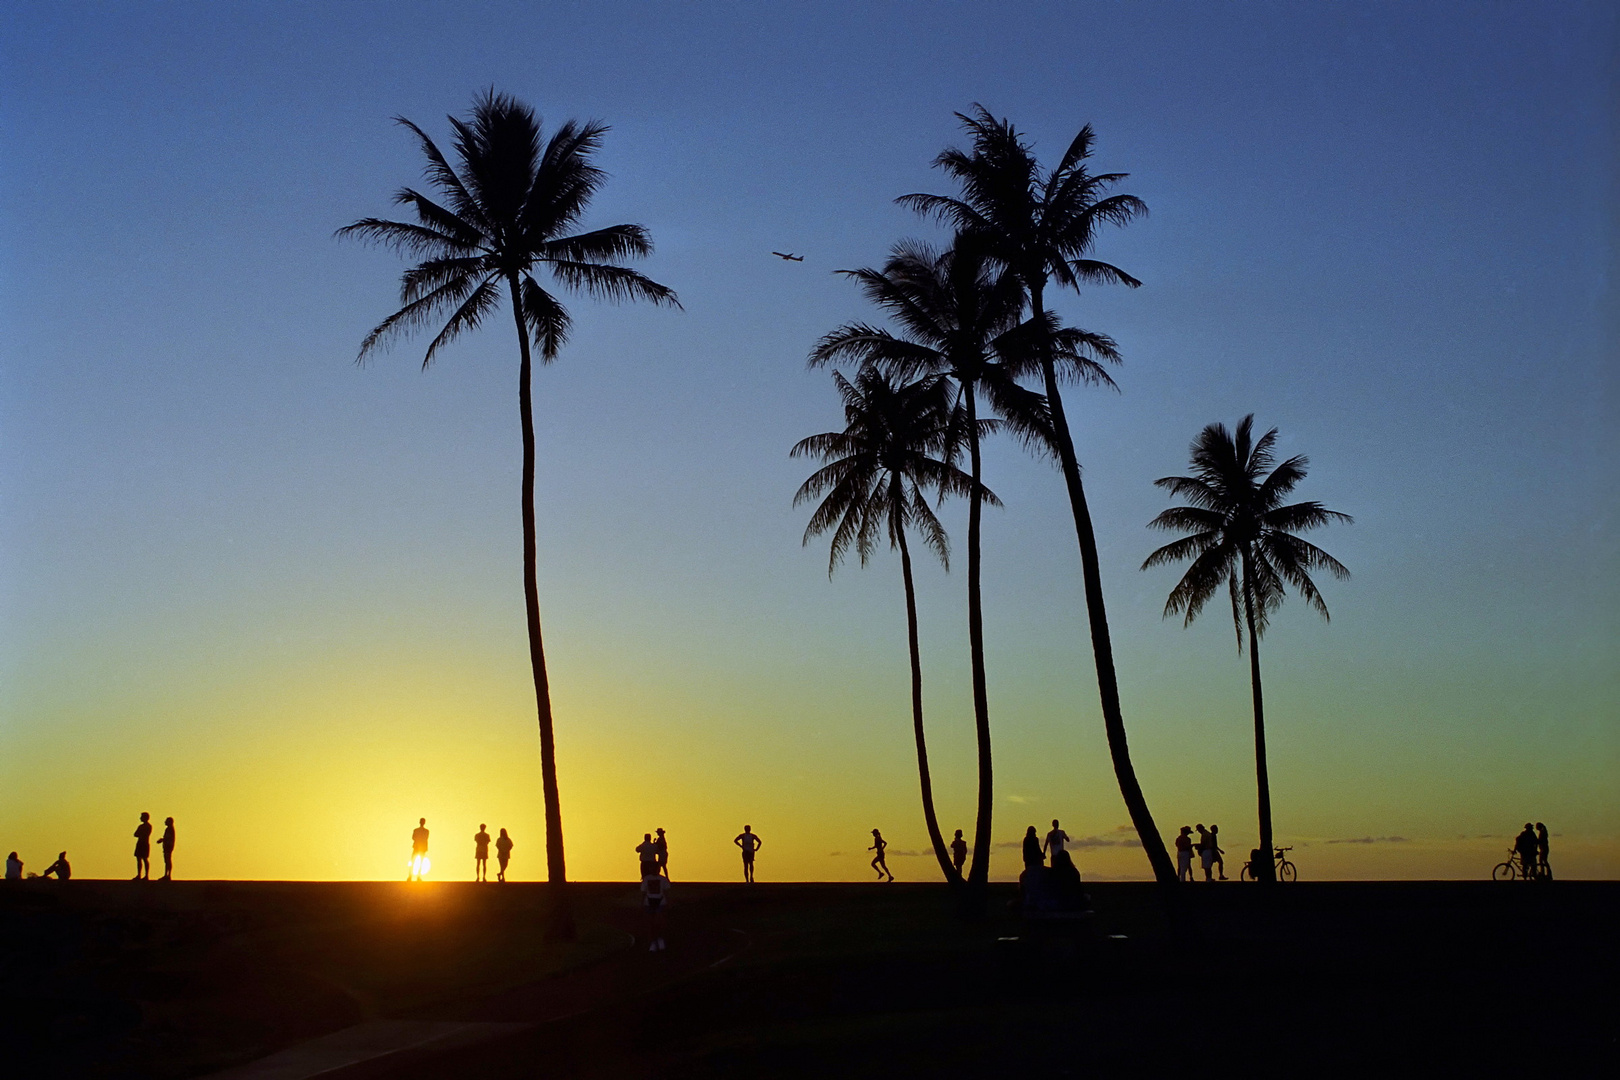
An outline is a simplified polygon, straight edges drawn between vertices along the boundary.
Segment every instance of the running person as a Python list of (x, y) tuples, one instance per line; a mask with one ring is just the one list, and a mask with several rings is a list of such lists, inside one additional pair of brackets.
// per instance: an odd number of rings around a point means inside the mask
[(140, 823), (133, 835), (136, 841), (134, 849), (134, 857), (137, 863), (137, 873), (132, 880), (149, 880), (150, 868), (150, 838), (153, 830), (149, 813), (143, 811), (140, 815)]
[(501, 828), (495, 843), (498, 865), (498, 881), (503, 883), (506, 879), (506, 871), (511, 856), (511, 852), (514, 845), (505, 828)]
[(743, 832), (734, 839), (734, 843), (741, 849), (745, 882), (754, 883), (754, 870), (755, 854), (762, 846), (762, 841), (757, 834), (753, 834), (749, 825), (745, 825)]
[(487, 825), (481, 823), (478, 831), (473, 838), (475, 845), (475, 881), (487, 882), (487, 864), (491, 838), (487, 832)]
[(874, 828), (871, 832), (874, 842), (867, 850), (876, 852), (870, 864), (878, 872), (878, 880), (883, 881), (887, 875), (886, 881), (893, 881), (894, 877), (886, 864), (885, 851), (888, 844), (882, 838), (879, 830)]

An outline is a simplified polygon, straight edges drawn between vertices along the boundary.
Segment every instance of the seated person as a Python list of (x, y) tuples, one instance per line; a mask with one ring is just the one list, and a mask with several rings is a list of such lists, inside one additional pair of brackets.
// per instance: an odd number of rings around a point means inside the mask
[(9, 855), (6, 863), (5, 880), (21, 880), (23, 876), (23, 864), (19, 857), (17, 852), (13, 851)]
[(70, 880), (72, 873), (65, 851), (59, 853), (58, 860), (43, 872), (42, 877), (47, 878), (55, 876), (62, 881)]
[(1054, 853), (1049, 873), (1056, 898), (1058, 910), (1075, 912), (1089, 910), (1090, 900), (1083, 887), (1079, 872), (1067, 850)]

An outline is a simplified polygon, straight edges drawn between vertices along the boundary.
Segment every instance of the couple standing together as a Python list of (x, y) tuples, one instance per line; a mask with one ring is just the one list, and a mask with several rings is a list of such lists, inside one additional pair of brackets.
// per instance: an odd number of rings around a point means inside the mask
[[(150, 814), (142, 811), (139, 824), (133, 835), (136, 841), (134, 852), (138, 871), (132, 880), (150, 880), (150, 856), (151, 838), (154, 828), (150, 821)], [(172, 855), (177, 842), (173, 816), (165, 820), (165, 828), (158, 842), (163, 856), (164, 872), (160, 880), (172, 881)]]
[(1212, 868), (1219, 867), (1219, 880), (1227, 880), (1224, 870), (1223, 850), (1218, 845), (1218, 826), (1211, 825), (1207, 830), (1202, 823), (1195, 826), (1199, 835), (1195, 843), (1192, 838), (1193, 827), (1183, 826), (1176, 841), (1178, 868), (1177, 881), (1193, 881), (1192, 861), (1195, 850), (1199, 858), (1205, 881), (1217, 880), (1212, 874)]

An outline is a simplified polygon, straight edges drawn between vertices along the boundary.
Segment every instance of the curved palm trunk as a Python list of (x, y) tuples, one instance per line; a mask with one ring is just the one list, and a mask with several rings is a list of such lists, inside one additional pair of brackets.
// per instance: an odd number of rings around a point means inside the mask
[[(1177, 874), (1147, 805), (1131, 761), (1122, 716), (1106, 611), (1100, 581), (1099, 563), (1095, 535), (1050, 353), (1043, 350), (1041, 365), (1060, 461), (1072, 508), (1081, 555), (1085, 595), (1102, 711), (1112, 762), (1124, 802), (1156, 878), (1161, 885), (1174, 885)], [(1041, 288), (1031, 286), (1032, 315), (1039, 327), (1044, 317)]]
[(988, 868), (993, 807), (993, 778), (984, 653), (980, 580), (980, 531), (982, 512), (981, 457), (976, 415), (976, 403), (972, 383), (964, 387), (970, 445), (972, 494), (970, 501), (968, 535), (968, 589), (970, 654), (979, 769), (978, 801), (972, 857), (969, 869), (970, 904), (980, 910), (987, 899)]
[(1256, 768), (1259, 814), (1259, 850), (1262, 858), (1251, 862), (1251, 870), (1258, 882), (1275, 882), (1274, 847), (1263, 712), (1263, 701), (1257, 631), (1255, 627), (1250, 553), (1246, 545), (1243, 552), (1243, 593), (1248, 630), (1255, 737)]
[(519, 399), (522, 431), (522, 517), (525, 600), (532, 669), (537, 703), (546, 834), (547, 881), (559, 885), (566, 882), (566, 874), (556, 766), (552, 710), (542, 636), (537, 584), (536, 537), (534, 491), (535, 473), (535, 445), (531, 390), (531, 349), (516, 276), (512, 275), (508, 281), (521, 350)]
[(912, 709), (923, 809), (929, 838), (945, 878), (953, 887), (961, 884), (961, 879), (950, 859), (937, 819), (932, 790), (923, 719), (922, 681), (918, 627), (911, 560), (903, 528), (896, 530), (902, 565), (906, 599), (911, 670)]

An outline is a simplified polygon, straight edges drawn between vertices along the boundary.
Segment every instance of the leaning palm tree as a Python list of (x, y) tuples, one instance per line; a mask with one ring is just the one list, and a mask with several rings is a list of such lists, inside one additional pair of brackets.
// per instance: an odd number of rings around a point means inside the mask
[(975, 905), (982, 901), (987, 882), (993, 807), (993, 775), (980, 589), (982, 504), (986, 501), (982, 478), (979, 396), (1025, 439), (1044, 436), (1045, 412), (1040, 396), (1017, 385), (1011, 374), (1013, 361), (1028, 351), (1034, 334), (1021, 320), (1023, 304), (1019, 283), (987, 260), (981, 247), (961, 242), (942, 252), (915, 241), (898, 244), (883, 268), (840, 271), (858, 282), (868, 299), (887, 312), (899, 328), (898, 334), (862, 323), (844, 325), (823, 337), (810, 356), (812, 366), (847, 358), (879, 366), (898, 379), (930, 374), (947, 375), (960, 387), (970, 461), (967, 579), (971, 670), (979, 769), (975, 837), (968, 879)]
[[(1140, 282), (1115, 266), (1088, 257), (1098, 231), (1104, 224), (1123, 225), (1147, 210), (1136, 196), (1108, 193), (1126, 174), (1092, 174), (1086, 166), (1095, 136), (1089, 124), (1078, 133), (1055, 168), (1045, 171), (1011, 123), (976, 105), (974, 115), (956, 114), (972, 138), (971, 152), (949, 147), (934, 162), (960, 183), (961, 197), (914, 193), (896, 200), (921, 212), (940, 217), (983, 244), (1017, 277), (1027, 295), (1034, 327), (1056, 331), (1043, 304), (1047, 283), (1078, 290), (1082, 283), (1121, 283), (1135, 288)], [(1122, 797), (1158, 881), (1173, 884), (1176, 871), (1151, 815), (1130, 759), (1101, 584), (1096, 538), (1060, 390), (1063, 357), (1049, 333), (1040, 341), (1036, 359), (1050, 415), (1051, 448), (1058, 458), (1070, 500), (1081, 558), (1084, 590), (1105, 731)], [(1106, 336), (1075, 331), (1091, 356), (1117, 362), (1117, 348)]]
[(1191, 564), (1168, 598), (1163, 615), (1184, 614), (1184, 626), (1191, 623), (1223, 583), (1228, 587), (1240, 654), (1247, 631), (1252, 692), (1259, 813), (1259, 849), (1251, 864), (1258, 881), (1273, 881), (1273, 836), (1258, 645), (1271, 615), (1283, 601), (1285, 584), (1290, 584), (1325, 620), (1330, 615), (1310, 572), (1325, 569), (1338, 579), (1349, 578), (1349, 571), (1333, 557), (1294, 534), (1337, 521), (1350, 523), (1353, 519), (1313, 501), (1288, 504), (1282, 502), (1305, 476), (1308, 459), (1299, 455), (1275, 464), (1276, 428), (1254, 441), (1252, 413), (1239, 422), (1235, 434), (1219, 423), (1207, 425), (1190, 446), (1192, 477), (1163, 477), (1154, 483), (1192, 504), (1168, 509), (1151, 521), (1150, 528), (1191, 534), (1155, 550), (1142, 564), (1142, 569), (1192, 559)]
[(570, 331), (570, 313), (534, 276), (543, 267), (554, 281), (569, 290), (612, 301), (640, 299), (679, 307), (674, 292), (616, 261), (650, 254), (653, 246), (644, 226), (628, 224), (581, 232), (575, 230), (606, 174), (591, 162), (608, 130), (602, 123), (566, 121), (546, 140), (534, 111), (511, 97), (489, 90), (479, 96), (468, 119), (449, 118), (460, 168), (453, 167), (431, 138), (407, 118), (395, 119), (415, 135), (427, 160), (425, 175), (439, 197), (438, 201), (410, 187), (399, 190), (394, 201), (411, 209), (415, 223), (367, 217), (337, 232), (391, 248), (418, 261), (401, 276), (401, 308), (376, 326), (361, 343), (359, 362), (401, 333), (436, 323), (449, 313), (424, 355), (424, 370), (444, 345), (480, 325), (499, 307), (503, 292), (510, 303), (520, 348), (518, 397), (522, 434), (522, 522), (525, 602), (540, 735), (548, 881), (566, 882), (550, 695), (541, 629), (537, 584), (534, 491), (535, 449), (531, 389), (531, 341), (545, 364), (556, 358)]
[[(883, 537), (900, 555), (905, 594), (911, 670), (912, 713), (924, 816), (931, 843), (945, 878), (954, 887), (962, 885), (937, 823), (923, 720), (922, 676), (914, 582), (907, 533), (912, 528), (948, 570), (949, 539), (926, 497), (926, 491), (961, 495), (973, 492), (972, 479), (953, 464), (965, 424), (948, 381), (933, 375), (899, 387), (873, 366), (865, 366), (852, 384), (835, 370), (833, 377), (843, 402), (846, 429), (805, 438), (792, 448), (791, 457), (816, 457), (826, 463), (804, 482), (793, 499), (796, 506), (823, 496), (806, 529), (802, 543), (831, 530), (829, 577), (852, 546), (864, 567)], [(985, 498), (995, 503), (994, 494), (983, 492)]]

